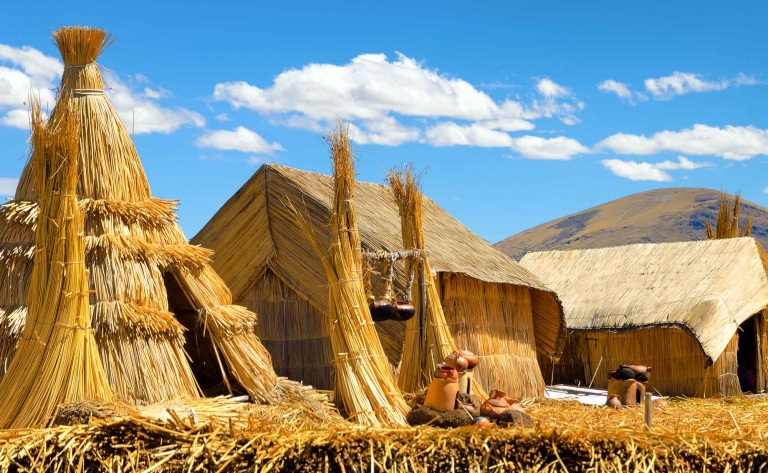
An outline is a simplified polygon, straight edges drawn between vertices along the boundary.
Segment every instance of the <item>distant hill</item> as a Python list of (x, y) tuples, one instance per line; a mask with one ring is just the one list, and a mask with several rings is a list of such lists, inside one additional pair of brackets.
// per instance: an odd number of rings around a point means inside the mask
[[(585, 249), (648, 242), (690, 241), (705, 238), (704, 221), (714, 221), (719, 206), (720, 192), (711, 189), (691, 188), (670, 188), (638, 193), (619, 199), (549, 222), (514, 235), (495, 244), (496, 248), (518, 260), (528, 252), (559, 249)], [(747, 215), (753, 215), (754, 222), (752, 234), (768, 249), (768, 209), (743, 200), (741, 215), (744, 222)]]

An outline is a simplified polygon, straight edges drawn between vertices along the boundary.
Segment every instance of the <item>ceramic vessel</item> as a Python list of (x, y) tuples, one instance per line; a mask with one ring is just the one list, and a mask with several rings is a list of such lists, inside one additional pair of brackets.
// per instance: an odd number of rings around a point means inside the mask
[(369, 308), (373, 322), (377, 322), (394, 319), (396, 316), (395, 306), (385, 299), (381, 299), (370, 303)]
[(463, 349), (461, 350), (457, 350), (457, 353), (466, 359), (468, 364), (467, 369), (471, 370), (475, 368), (479, 362), (479, 356), (474, 353), (468, 350)]
[(621, 368), (627, 368), (633, 371), (635, 375), (634, 378), (639, 381), (647, 382), (650, 375), (652, 371), (652, 367), (641, 365), (637, 365), (632, 364), (628, 365), (622, 365)]
[(458, 374), (454, 367), (446, 364), (441, 364), (436, 370), (432, 381), (428, 387), (423, 406), (428, 407), (440, 412), (454, 411), (456, 403), (459, 388), (458, 381)]
[(495, 389), (492, 389), (489, 395), (489, 399), (503, 399), (507, 397), (507, 393), (501, 390), (497, 389), (493, 388)]
[(471, 385), (473, 377), (473, 371), (468, 369), (459, 374), (459, 388), (461, 393), (471, 394)]
[(509, 404), (510, 408), (510, 409), (525, 413), (526, 412), (524, 408), (522, 406), (517, 398), (508, 396), (504, 398), (507, 403)]
[(395, 312), (394, 319), (401, 321), (406, 321), (412, 318), (415, 314), (415, 308), (410, 301), (395, 301)]
[(468, 367), (468, 360), (456, 351), (453, 352), (446, 357), (445, 362), (446, 363), (452, 366), (460, 373), (464, 372)]
[(607, 401), (606, 400), (606, 405), (612, 408), (617, 409), (621, 408), (622, 405), (620, 400), (618, 394), (611, 394), (610, 396), (609, 394)]
[(489, 418), (481, 416), (479, 416), (474, 418), (473, 423), (475, 425), (480, 428), (486, 429), (491, 427), (491, 422)]
[(481, 415), (494, 419), (498, 418), (505, 410), (510, 408), (510, 405), (502, 398), (498, 399), (489, 399), (483, 403), (480, 409)]
[[(627, 380), (622, 380), (611, 378), (608, 383), (607, 395), (610, 397), (612, 395), (617, 395), (622, 406), (637, 406), (638, 386), (642, 386), (642, 384), (633, 379)], [(644, 386), (642, 390), (644, 393)]]

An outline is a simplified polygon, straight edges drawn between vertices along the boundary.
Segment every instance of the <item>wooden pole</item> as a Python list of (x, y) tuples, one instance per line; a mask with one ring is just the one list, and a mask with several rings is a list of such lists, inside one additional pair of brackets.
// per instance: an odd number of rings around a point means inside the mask
[(645, 420), (646, 426), (648, 430), (652, 430), (652, 393), (645, 393)]

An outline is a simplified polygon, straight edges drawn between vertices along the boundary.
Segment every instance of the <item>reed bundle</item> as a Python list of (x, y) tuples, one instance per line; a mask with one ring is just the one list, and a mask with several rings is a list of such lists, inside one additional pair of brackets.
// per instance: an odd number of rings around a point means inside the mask
[(76, 117), (65, 114), (45, 127), (38, 103), (33, 103), (31, 116), (32, 138), (32, 166), (34, 170), (40, 216), (35, 234), (35, 253), (29, 293), (28, 319), (15, 356), (0, 384), (0, 428), (40, 427), (47, 422), (57, 406), (63, 402), (87, 399), (110, 399), (112, 395), (98, 352), (90, 322), (82, 217), (77, 202), (79, 124)]
[(763, 471), (768, 461), (768, 402), (738, 398), (717, 401), (686, 400), (669, 402), (663, 410), (654, 410), (654, 430), (644, 429), (642, 410), (584, 406), (575, 402), (545, 401), (525, 406), (538, 423), (534, 427), (482, 430), (471, 427), (449, 430), (422, 427), (411, 429), (356, 429), (332, 426), (323, 429), (281, 430), (282, 419), (261, 418), (258, 412), (247, 412), (245, 418), (233, 416), (228, 405), (218, 403), (209, 407), (192, 405), (199, 420), (195, 422), (184, 407), (168, 406), (162, 416), (129, 415), (115, 419), (95, 420), (87, 425), (64, 426), (51, 429), (0, 433), (0, 468), (41, 471), (233, 471), (307, 472), (328, 471), (424, 472), (445, 471), (619, 472), (630, 471)]
[(726, 193), (722, 192), (717, 216), (714, 225), (708, 221), (705, 222), (705, 233), (707, 239), (713, 239), (734, 238), (747, 236), (751, 236), (753, 221), (753, 215), (748, 216), (746, 223), (746, 227), (739, 229), (739, 219), (741, 204), (741, 193), (737, 193), (733, 199)]
[[(401, 170), (392, 170), (388, 175), (389, 183), (399, 210), (401, 222), (403, 248), (421, 250), (423, 255), (419, 258), (420, 272), (419, 282), (413, 290), (413, 302), (417, 312), (415, 316), (407, 321), (402, 359), (399, 372), (398, 383), (403, 392), (414, 393), (424, 388), (430, 381), (435, 367), (444, 361), (447, 356), (457, 349), (443, 310), (440, 297), (426, 251), (423, 223), (422, 196), (419, 177), (415, 175), (410, 165)], [(472, 383), (473, 393), (484, 400), (488, 395), (478, 383)], [(406, 273), (415, 261), (408, 259), (406, 263)]]
[(316, 235), (311, 224), (289, 201), (284, 202), (292, 212), (315, 251), (322, 261), (327, 275), (329, 292), (328, 329), (334, 354), (335, 382), (336, 399), (340, 401), (347, 411), (347, 415), (361, 425), (376, 427), (407, 426), (405, 418), (408, 408), (390, 371), (388, 361), (369, 313), (362, 272), (362, 250), (354, 204), (354, 182), (355, 172), (352, 152), (346, 127), (340, 122), (338, 128), (326, 137), (333, 162), (333, 176), (334, 190), (332, 211), (329, 225), (332, 235), (330, 249), (325, 249)]

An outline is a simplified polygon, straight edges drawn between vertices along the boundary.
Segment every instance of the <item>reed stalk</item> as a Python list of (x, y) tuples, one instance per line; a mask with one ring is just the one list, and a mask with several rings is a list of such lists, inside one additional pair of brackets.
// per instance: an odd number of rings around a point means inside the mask
[(751, 236), (753, 221), (753, 215), (748, 216), (745, 228), (739, 228), (739, 218), (742, 201), (740, 192), (736, 194), (733, 200), (727, 193), (722, 192), (717, 216), (714, 224), (708, 221), (705, 222), (706, 239), (719, 239)]
[(398, 388), (369, 312), (362, 272), (362, 250), (354, 204), (354, 158), (349, 141), (348, 129), (340, 122), (337, 129), (326, 137), (333, 163), (333, 205), (329, 224), (332, 235), (330, 249), (323, 247), (314, 231), (311, 223), (289, 201), (285, 202), (323, 263), (327, 275), (329, 292), (328, 329), (334, 356), (336, 398), (344, 407), (348, 416), (360, 425), (385, 428), (408, 425), (405, 418), (408, 408)]

